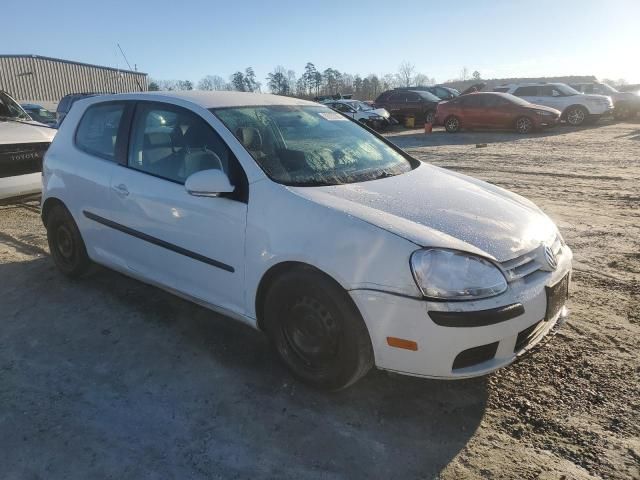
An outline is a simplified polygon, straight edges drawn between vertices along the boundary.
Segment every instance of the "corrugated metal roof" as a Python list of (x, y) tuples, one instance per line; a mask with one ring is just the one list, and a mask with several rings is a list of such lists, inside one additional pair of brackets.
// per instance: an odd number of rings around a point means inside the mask
[(91, 67), (135, 74), (143, 75), (147, 75), (147, 73), (142, 72), (135, 70), (129, 70), (87, 63), (51, 57), (43, 56), (32, 54), (0, 54), (0, 58), (29, 58), (40, 59), (64, 63), (70, 64), (81, 65)]
[(32, 101), (37, 102), (57, 102), (64, 96), (71, 93), (88, 92), (105, 92), (122, 93), (148, 90), (148, 79), (146, 73), (132, 71), (40, 56), (36, 55), (0, 55), (0, 89), (5, 90), (20, 102)]

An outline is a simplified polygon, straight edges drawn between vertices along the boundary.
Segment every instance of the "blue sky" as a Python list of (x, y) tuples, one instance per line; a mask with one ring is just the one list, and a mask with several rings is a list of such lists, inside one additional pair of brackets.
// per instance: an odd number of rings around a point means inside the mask
[(265, 75), (279, 64), (300, 74), (309, 60), (320, 69), (331, 67), (350, 73), (395, 73), (403, 60), (413, 63), (418, 71), (441, 81), (457, 77), (465, 65), (470, 71), (479, 70), (484, 78), (578, 74), (589, 74), (640, 83), (640, 0), (613, 0), (549, 1), (545, 0), (447, 1), (405, 0), (401, 2), (369, 0), (365, 1), (253, 1), (103, 0), (94, 4), (89, 0), (4, 0), (2, 9), (3, 26), (0, 30), (0, 53), (28, 53), (127, 68), (115, 45), (120, 43), (132, 64), (157, 79), (188, 79), (196, 81), (208, 74), (217, 74), (226, 78), (236, 70), (252, 66), (263, 83)]

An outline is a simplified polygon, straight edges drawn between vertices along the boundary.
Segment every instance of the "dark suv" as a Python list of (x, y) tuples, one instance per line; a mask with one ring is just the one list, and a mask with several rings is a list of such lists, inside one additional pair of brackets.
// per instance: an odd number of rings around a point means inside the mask
[(80, 99), (98, 95), (102, 93), (86, 92), (84, 93), (77, 93), (69, 94), (63, 97), (60, 101), (57, 107), (56, 112), (57, 127), (59, 127), (75, 102)]
[(401, 87), (395, 88), (395, 90), (412, 91), (425, 91), (430, 93), (442, 100), (449, 100), (455, 98), (461, 94), (458, 90), (452, 88), (441, 86), (419, 86), (417, 87)]
[(441, 99), (431, 93), (425, 91), (421, 91), (398, 89), (385, 91), (375, 99), (375, 106), (378, 108), (384, 108), (390, 112), (391, 116), (402, 122), (406, 118), (411, 117), (415, 118), (416, 123), (432, 123), (434, 119), (437, 106)]

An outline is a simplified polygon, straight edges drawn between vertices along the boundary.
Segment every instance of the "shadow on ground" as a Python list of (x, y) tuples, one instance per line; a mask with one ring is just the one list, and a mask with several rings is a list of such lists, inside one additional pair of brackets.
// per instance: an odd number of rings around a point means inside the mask
[(430, 381), (373, 371), (349, 390), (331, 394), (311, 390), (294, 381), (280, 364), (261, 333), (156, 289), (99, 267), (79, 281), (69, 281), (57, 273), (48, 257), (0, 265), (0, 288), (2, 292), (0, 343), (0, 478), (433, 478), (466, 444), (481, 421), (487, 400), (486, 379), (455, 382)]

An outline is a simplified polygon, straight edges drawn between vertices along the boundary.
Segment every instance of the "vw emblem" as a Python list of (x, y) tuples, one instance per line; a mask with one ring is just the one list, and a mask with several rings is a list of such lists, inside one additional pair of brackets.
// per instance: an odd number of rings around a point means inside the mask
[(557, 261), (556, 257), (551, 248), (551, 247), (545, 245), (544, 248), (544, 253), (545, 259), (548, 265), (551, 269), (551, 270), (555, 270), (557, 266)]

